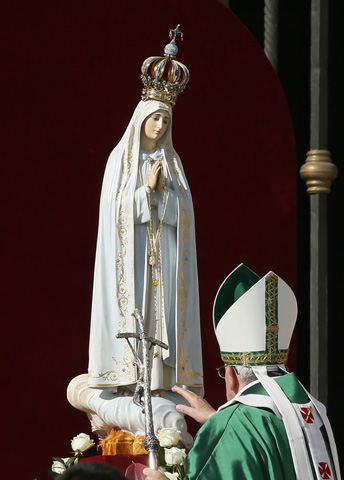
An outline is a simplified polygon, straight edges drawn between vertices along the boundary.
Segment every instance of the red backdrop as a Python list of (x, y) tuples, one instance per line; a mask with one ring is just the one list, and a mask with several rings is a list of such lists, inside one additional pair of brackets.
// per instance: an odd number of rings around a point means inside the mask
[(191, 80), (174, 109), (173, 140), (184, 166), (193, 194), (196, 219), (206, 396), (216, 407), (224, 401), (224, 385), (213, 369), (221, 363), (212, 326), (212, 305), (217, 289), (227, 274), (242, 261), (262, 276), (272, 268), (294, 288), (296, 280), (296, 251), (295, 158), (292, 124), (284, 96), (276, 76), (260, 47), (239, 20), (219, 2), (190, 0), (153, 1), (67, 0), (23, 2), (2, 0), (2, 78), (3, 116), (1, 151), (4, 193), (2, 222), (5, 230), (2, 240), (2, 348), (4, 440), (2, 451), (6, 462), (11, 462), (12, 478), (46, 479), (52, 456), (69, 456), (70, 438), (82, 431), (89, 433), (89, 423), (85, 415), (69, 406), (65, 396), (66, 385), (74, 376), (87, 371), (89, 323), (100, 188), (107, 156), (120, 138), (140, 97), (140, 65), (147, 56), (163, 54), (169, 30), (180, 23), (185, 36), (177, 58), (190, 68)]

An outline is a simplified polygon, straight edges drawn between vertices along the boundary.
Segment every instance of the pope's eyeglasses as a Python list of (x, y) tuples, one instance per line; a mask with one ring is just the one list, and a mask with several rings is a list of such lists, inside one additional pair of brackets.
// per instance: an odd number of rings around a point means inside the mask
[(216, 367), (216, 369), (220, 378), (225, 379), (225, 373), (226, 365), (223, 365), (219, 367)]
[[(223, 365), (219, 367), (216, 367), (216, 369), (220, 378), (225, 379), (225, 370), (228, 365)], [(239, 374), (239, 373), (236, 367), (237, 366), (232, 366), (232, 367), (238, 376)]]

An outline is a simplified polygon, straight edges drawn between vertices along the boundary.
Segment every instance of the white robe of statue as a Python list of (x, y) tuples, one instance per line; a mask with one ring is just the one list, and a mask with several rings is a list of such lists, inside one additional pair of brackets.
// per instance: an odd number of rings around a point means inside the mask
[[(150, 192), (146, 185), (146, 181), (152, 168), (153, 163), (164, 158), (159, 148), (154, 152), (147, 153), (140, 150), (139, 163), (139, 173), (134, 204), (135, 260), (135, 297), (137, 308), (143, 312), (143, 316), (146, 321), (146, 328), (149, 335), (169, 345), (168, 351), (157, 346), (153, 350), (151, 381), (151, 390), (162, 389), (169, 390), (176, 382), (175, 370), (176, 356), (176, 346), (174, 332), (176, 277), (177, 240), (178, 200), (171, 180), (169, 179), (166, 186), (168, 190), (161, 192)], [(146, 262), (149, 255), (149, 242), (147, 242), (147, 223), (152, 222), (152, 230), (155, 236), (161, 220), (162, 222), (157, 251), (157, 263), (153, 267)], [(154, 286), (154, 280), (159, 281), (158, 285)], [(169, 177), (165, 168), (165, 178)]]
[[(172, 145), (172, 109), (168, 104), (154, 100), (140, 101), (123, 137), (108, 159), (102, 187), (94, 279), (89, 354), (88, 386), (102, 389), (109, 388), (115, 392), (119, 386), (127, 385), (134, 389), (137, 378), (136, 368), (132, 365), (133, 355), (125, 340), (116, 338), (117, 333), (138, 331), (132, 314), (135, 308), (142, 311), (148, 333), (167, 344), (168, 351), (155, 346), (152, 356), (151, 388), (169, 390), (176, 383), (190, 387), (203, 387), (198, 284), (194, 218), (191, 194), (180, 159)], [(158, 143), (156, 151), (148, 153), (140, 150), (140, 138), (141, 126), (146, 118), (158, 110), (166, 110), (171, 120), (165, 133)], [(162, 164), (167, 188), (161, 192), (148, 192), (147, 178), (154, 162), (159, 160)], [(153, 232), (154, 242), (160, 224), (160, 232), (154, 268), (149, 264), (150, 244), (148, 231)]]

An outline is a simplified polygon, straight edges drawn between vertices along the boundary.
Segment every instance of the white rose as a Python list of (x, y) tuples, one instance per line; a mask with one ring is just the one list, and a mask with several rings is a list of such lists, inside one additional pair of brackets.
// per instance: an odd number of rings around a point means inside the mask
[(168, 472), (164, 472), (164, 475), (167, 476), (168, 479), (173, 480), (179, 480), (179, 476), (177, 472), (173, 473)]
[(74, 452), (84, 452), (91, 448), (91, 447), (95, 445), (94, 441), (90, 438), (90, 436), (84, 433), (80, 433), (75, 437), (71, 440), (71, 445)]
[(164, 428), (160, 430), (159, 431), (157, 435), (161, 447), (170, 447), (175, 446), (178, 444), (180, 437), (180, 431), (179, 431), (174, 428)]
[(167, 449), (166, 447), (165, 452), (165, 458), (166, 464), (171, 465), (179, 465), (183, 464), (183, 461), (186, 456), (185, 449), (181, 449), (174, 447)]
[(58, 474), (61, 474), (65, 472), (66, 470), (66, 463), (69, 459), (69, 457), (65, 458), (61, 458), (61, 460), (65, 463), (63, 463), (59, 461), (54, 461), (51, 468), (52, 471)]

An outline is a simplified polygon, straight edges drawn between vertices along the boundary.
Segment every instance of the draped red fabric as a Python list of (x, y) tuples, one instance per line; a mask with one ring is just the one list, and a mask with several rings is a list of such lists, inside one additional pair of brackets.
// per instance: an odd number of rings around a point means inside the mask
[(296, 170), (293, 129), (286, 101), (277, 77), (258, 43), (236, 17), (218, 1), (174, 0), (167, 2), (97, 0), (13, 2), (2, 1), (2, 115), (3, 225), (5, 229), (1, 252), (3, 287), (2, 313), (3, 323), (3, 415), (5, 422), (3, 456), (11, 467), (12, 478), (46, 478), (52, 456), (70, 456), (70, 439), (80, 432), (90, 432), (87, 416), (68, 405), (65, 394), (68, 381), (87, 370), (89, 324), (100, 189), (107, 156), (120, 138), (140, 97), (140, 69), (142, 61), (150, 55), (161, 55), (170, 30), (179, 23), (184, 34), (177, 58), (190, 68), (191, 80), (173, 110), (173, 140), (180, 155), (190, 184), (195, 208), (201, 305), (206, 396), (216, 407), (224, 401), (224, 386), (213, 370), (221, 363), (212, 324), (212, 304), (218, 287), (229, 272), (242, 261), (261, 276), (272, 269), (294, 288), (296, 280)]

